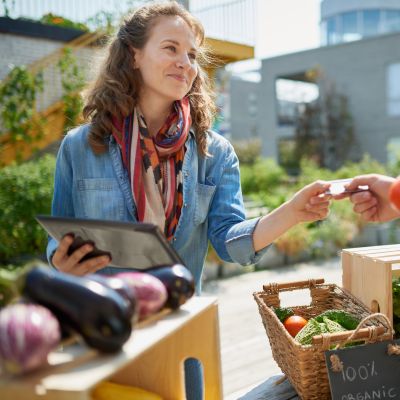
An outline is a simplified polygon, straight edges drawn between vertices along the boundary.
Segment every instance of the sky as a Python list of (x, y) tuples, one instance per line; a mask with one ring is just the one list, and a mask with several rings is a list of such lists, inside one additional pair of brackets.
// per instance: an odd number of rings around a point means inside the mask
[(246, 79), (258, 81), (260, 78), (256, 73), (254, 76), (247, 72), (260, 69), (261, 63), (260, 59), (267, 58), (318, 47), (320, 42), (320, 30), (319, 26), (320, 18), (320, 0), (256, 0), (256, 12), (258, 16), (256, 24), (255, 59), (236, 63), (228, 65), (227, 69), (243, 76), (243, 73), (246, 73)]
[(258, 19), (257, 23), (256, 54), (256, 58), (265, 58), (288, 53), (295, 52), (319, 46), (320, 36), (319, 26), (320, 14), (320, 0), (258, 0), (257, 4), (258, 10), (257, 9)]

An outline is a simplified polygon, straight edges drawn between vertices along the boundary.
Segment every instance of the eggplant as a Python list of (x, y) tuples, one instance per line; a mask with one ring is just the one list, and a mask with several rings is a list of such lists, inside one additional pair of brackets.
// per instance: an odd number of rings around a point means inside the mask
[(43, 365), (47, 364), (47, 357), (49, 353), (57, 347), (60, 342), (61, 336), (59, 323), (56, 317), (46, 308), (42, 306), (34, 304), (24, 304), (22, 303), (9, 305), (0, 311), (0, 359), (6, 371), (13, 373), (18, 374), (30, 371), (38, 368)]
[(180, 264), (163, 266), (146, 269), (145, 272), (158, 278), (163, 283), (167, 290), (168, 296), (166, 306), (173, 309), (177, 309), (189, 299), (192, 297), (195, 291), (195, 286), (193, 276), (189, 270), (184, 266)]
[(22, 290), (22, 294), (52, 311), (62, 325), (66, 324), (82, 336), (87, 345), (103, 352), (113, 352), (118, 351), (131, 335), (132, 327), (130, 310), (125, 300), (114, 290), (100, 283), (84, 277), (79, 277), (63, 273), (56, 270), (44, 267), (36, 267), (27, 272)]
[(140, 272), (129, 271), (127, 272), (122, 272), (115, 275), (117, 277), (125, 282), (135, 290), (137, 297), (139, 319), (142, 320), (160, 310), (164, 305), (168, 297), (166, 288), (162, 282), (157, 278), (149, 274)]
[(122, 279), (116, 276), (111, 275), (91, 274), (86, 276), (86, 278), (100, 283), (114, 290), (121, 295), (121, 296), (125, 301), (127, 306), (129, 307), (131, 318), (135, 316), (137, 308), (137, 304), (135, 288), (131, 285), (130, 285)]

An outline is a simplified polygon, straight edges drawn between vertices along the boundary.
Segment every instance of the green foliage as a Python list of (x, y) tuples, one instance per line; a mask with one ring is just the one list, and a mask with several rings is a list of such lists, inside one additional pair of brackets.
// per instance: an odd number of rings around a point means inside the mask
[(279, 163), (289, 174), (293, 175), (297, 175), (300, 165), (300, 161), (296, 153), (296, 142), (292, 139), (280, 139), (278, 145), (278, 149)]
[(393, 309), (393, 316), (394, 328), (396, 335), (397, 339), (398, 338), (400, 337), (400, 278), (396, 278), (398, 279), (393, 279), (392, 283), (392, 287)]
[(358, 162), (348, 162), (343, 165), (340, 169), (335, 172), (336, 179), (353, 177), (359, 175), (372, 173), (383, 174), (388, 174), (387, 168), (382, 164), (372, 158), (369, 154), (365, 154), (362, 159)]
[(302, 158), (300, 164), (300, 173), (298, 177), (296, 188), (299, 189), (303, 187), (308, 184), (317, 180), (331, 180), (336, 179), (336, 173), (334, 173), (328, 169), (324, 168), (320, 168), (317, 163), (313, 160), (306, 158)]
[(84, 23), (75, 22), (62, 16), (51, 13), (47, 13), (41, 17), (39, 21), (44, 24), (58, 26), (66, 28), (70, 28), (84, 31), (88, 31), (89, 30), (87, 26), (88, 25), (82, 24)]
[(277, 250), (287, 256), (296, 256), (307, 250), (310, 244), (310, 238), (308, 230), (306, 225), (302, 224), (297, 224), (292, 228), (287, 231), (276, 240), (275, 243)]
[(304, 110), (298, 118), (296, 124), (296, 150), (297, 158), (307, 157), (315, 160), (320, 166), (336, 170), (347, 160), (355, 142), (353, 119), (349, 109), (347, 96), (337, 91), (334, 84), (325, 79), (320, 79), (319, 85), (320, 87), (320, 97), (314, 102), (304, 104)]
[(260, 156), (261, 154), (262, 145), (261, 140), (257, 139), (251, 139), (253, 140), (240, 141), (236, 141), (232, 143), (239, 160), (240, 165), (253, 165)]
[(114, 21), (116, 17), (114, 13), (101, 10), (87, 20), (86, 23), (92, 30), (99, 31), (97, 30), (103, 31), (107, 34), (111, 34), (115, 30)]
[(49, 214), (53, 188), (53, 176), (55, 165), (55, 157), (48, 155), (38, 160), (6, 167), (1, 170), (0, 179), (0, 228), (0, 264), (6, 264), (14, 261), (22, 255), (37, 255), (43, 253), (46, 245), (47, 239), (45, 232), (34, 219), (37, 214)]
[[(0, 86), (0, 102), (1, 106), (0, 111), (1, 125), (3, 130), (2, 134), (10, 133), (10, 142), (14, 143), (21, 141), (32, 143), (34, 140), (32, 134), (32, 128), (39, 129), (43, 121), (38, 119), (34, 121), (33, 117), (35, 112), (35, 102), (38, 92), (43, 91), (43, 77), (41, 73), (35, 75), (31, 73), (23, 66), (15, 66)], [(41, 135), (36, 135), (34, 139), (39, 139)]]
[(64, 103), (64, 109), (66, 120), (65, 125), (65, 129), (68, 129), (78, 124), (83, 103), (79, 92), (85, 86), (85, 79), (82, 71), (77, 64), (77, 60), (70, 48), (65, 48), (64, 51), (63, 57), (59, 60), (58, 65), (61, 75), (61, 81), (63, 90), (63, 94), (62, 98)]
[(286, 180), (287, 176), (284, 170), (272, 159), (267, 159), (257, 158), (252, 165), (246, 165), (241, 166), (241, 183), (243, 192), (247, 194), (261, 192), (272, 193), (275, 188)]
[(311, 227), (308, 232), (310, 244), (310, 249), (313, 256), (317, 258), (328, 258), (337, 255), (338, 250), (346, 247), (359, 231), (356, 224), (349, 221), (343, 220), (337, 215), (331, 212), (330, 217), (326, 220), (320, 222)]

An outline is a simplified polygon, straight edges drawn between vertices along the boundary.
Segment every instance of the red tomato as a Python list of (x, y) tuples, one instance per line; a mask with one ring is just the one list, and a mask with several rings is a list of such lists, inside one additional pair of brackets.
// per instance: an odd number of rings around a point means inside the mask
[(400, 179), (397, 179), (391, 186), (390, 188), (389, 195), (390, 202), (394, 205), (397, 210), (400, 210)]
[(292, 337), (295, 337), (300, 330), (306, 325), (308, 321), (302, 317), (294, 315), (289, 317), (284, 321), (284, 325), (287, 330)]

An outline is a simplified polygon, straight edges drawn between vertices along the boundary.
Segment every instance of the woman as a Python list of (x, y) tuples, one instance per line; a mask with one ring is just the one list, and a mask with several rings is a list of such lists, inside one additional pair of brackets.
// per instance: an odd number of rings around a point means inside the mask
[[(96, 81), (88, 94), (83, 114), (91, 123), (69, 132), (63, 141), (58, 154), (52, 210), (53, 215), (62, 216), (149, 222), (157, 224), (193, 274), (198, 292), (209, 239), (222, 259), (246, 265), (257, 262), (264, 253), (268, 245), (289, 228), (302, 221), (312, 221), (325, 218), (328, 212), (329, 196), (322, 194), (329, 188), (329, 183), (317, 182), (304, 188), (291, 199), (269, 215), (246, 221), (241, 193), (238, 160), (229, 142), (210, 130), (214, 107), (202, 68), (204, 35), (202, 25), (188, 12), (174, 1), (142, 6), (125, 20), (115, 38), (111, 41), (108, 54)], [(80, 259), (93, 248), (87, 244), (70, 255), (66, 254), (73, 238), (67, 236), (60, 243), (50, 240), (48, 247), (48, 259), (59, 270), (78, 275), (96, 272), (112, 272), (107, 255), (79, 263)], [(199, 390), (188, 388), (188, 398), (196, 400)], [(194, 378), (186, 379), (195, 386)]]

